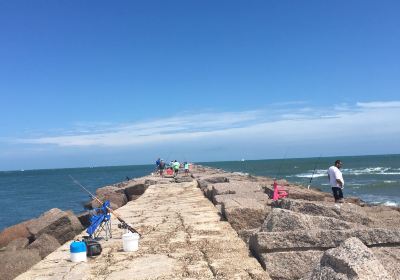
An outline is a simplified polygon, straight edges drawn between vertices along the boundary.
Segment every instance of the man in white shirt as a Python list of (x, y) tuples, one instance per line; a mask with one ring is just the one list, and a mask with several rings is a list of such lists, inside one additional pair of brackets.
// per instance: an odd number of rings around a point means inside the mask
[(333, 193), (335, 200), (336, 203), (343, 203), (343, 194), (342, 190), (344, 187), (344, 181), (342, 173), (340, 170), (343, 164), (340, 160), (336, 160), (334, 166), (329, 167), (328, 172), (328, 176), (330, 184), (332, 188)]

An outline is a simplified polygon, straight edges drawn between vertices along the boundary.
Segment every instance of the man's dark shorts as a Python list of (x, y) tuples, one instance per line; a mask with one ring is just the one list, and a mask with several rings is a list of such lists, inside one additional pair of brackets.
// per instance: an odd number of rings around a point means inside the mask
[(332, 191), (335, 199), (335, 201), (339, 201), (339, 200), (343, 199), (343, 193), (341, 188), (336, 187), (332, 187)]

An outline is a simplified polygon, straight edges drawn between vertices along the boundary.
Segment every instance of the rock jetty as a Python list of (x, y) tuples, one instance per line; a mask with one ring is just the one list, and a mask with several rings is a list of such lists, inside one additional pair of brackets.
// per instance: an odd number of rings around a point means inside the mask
[[(73, 263), (69, 261), (69, 245), (71, 240), (81, 238), (86, 234), (83, 230), (88, 224), (88, 213), (77, 216), (70, 212), (52, 209), (35, 219), (7, 228), (0, 233), (0, 279), (131, 279), (277, 279), (400, 279), (400, 212), (398, 208), (367, 205), (357, 198), (348, 198), (344, 204), (335, 204), (330, 194), (281, 181), (289, 191), (289, 198), (272, 202), (273, 182), (270, 178), (228, 172), (218, 169), (195, 165), (188, 176), (179, 175), (171, 178), (148, 176), (101, 188), (96, 191), (98, 198), (110, 200), (112, 208), (142, 234), (137, 252), (124, 252), (122, 248), (122, 230), (117, 227), (118, 219), (112, 219), (112, 239), (100, 241), (103, 248), (102, 254), (83, 263)], [(89, 208), (99, 206), (95, 200), (85, 204)]]

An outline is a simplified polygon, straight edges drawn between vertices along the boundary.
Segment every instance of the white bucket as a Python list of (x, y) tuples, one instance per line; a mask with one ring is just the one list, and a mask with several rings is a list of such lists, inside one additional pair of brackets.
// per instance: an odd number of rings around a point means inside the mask
[(86, 245), (84, 242), (80, 241), (73, 241), (70, 245), (70, 260), (73, 262), (78, 262), (87, 261), (87, 250)]
[(71, 253), (70, 256), (70, 260), (73, 262), (86, 262), (87, 260), (87, 256), (86, 252), (81, 252), (79, 253)]
[(136, 233), (129, 232), (122, 235), (123, 245), (123, 250), (126, 252), (130, 252), (138, 250), (139, 237), (140, 236)]

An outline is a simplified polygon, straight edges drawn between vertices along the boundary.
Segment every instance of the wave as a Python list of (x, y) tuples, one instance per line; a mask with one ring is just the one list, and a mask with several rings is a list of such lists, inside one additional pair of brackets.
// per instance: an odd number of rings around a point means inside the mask
[(400, 203), (398, 203), (391, 201), (387, 201), (382, 204), (385, 206), (392, 206), (396, 207), (400, 206)]
[(249, 176), (249, 173), (241, 172), (231, 172), (234, 174), (242, 176)]
[(397, 183), (397, 181), (393, 180), (385, 180), (382, 182), (389, 184), (393, 183)]
[(399, 169), (393, 169), (389, 167), (366, 167), (368, 168), (356, 169), (342, 169), (343, 174), (346, 175), (394, 175), (400, 175)]
[(295, 177), (304, 178), (311, 178), (322, 177), (327, 176), (326, 172), (325, 174), (321, 174), (315, 173), (316, 174), (308, 173), (301, 173), (303, 174), (299, 174), (295, 175)]
[(377, 195), (369, 194), (361, 194), (360, 197), (363, 200), (369, 203), (377, 205), (393, 206), (398, 207), (400, 206), (400, 197), (394, 196)]
[[(349, 168), (345, 169), (341, 169), (344, 176), (349, 175), (359, 176), (360, 175), (400, 175), (400, 168), (382, 167), (368, 167), (364, 168), (360, 168), (354, 169)], [(313, 171), (311, 170), (307, 172), (289, 176), (288, 177), (310, 178), (314, 178), (327, 176), (327, 170), (323, 169), (316, 169), (313, 175)]]

